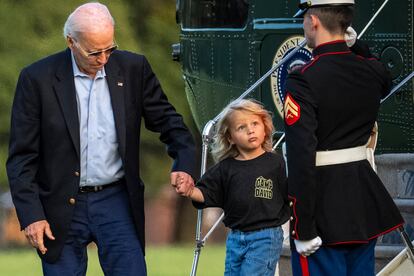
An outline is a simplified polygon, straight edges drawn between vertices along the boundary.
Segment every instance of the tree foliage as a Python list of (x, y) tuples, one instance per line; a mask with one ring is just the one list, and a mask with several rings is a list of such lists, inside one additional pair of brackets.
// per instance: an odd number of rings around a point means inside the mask
[[(40, 0), (0, 0), (0, 17), (2, 21), (0, 27), (0, 90), (0, 189), (7, 189), (7, 180), (5, 168), (9, 135), (10, 113), (16, 83), (20, 70), (24, 67), (41, 58), (64, 49), (66, 45), (62, 32), (63, 25), (68, 15), (79, 5), (86, 1)], [(112, 0), (99, 2), (107, 5), (115, 19), (116, 25), (116, 39), (121, 49), (142, 53), (147, 56), (167, 95), (179, 112), (183, 114), (187, 123), (194, 129), (184, 92), (179, 64), (172, 61), (171, 56), (171, 44), (178, 41), (178, 28), (175, 22), (175, 0)], [(165, 152), (165, 147), (158, 140), (157, 136), (144, 130), (141, 145), (141, 172), (150, 194), (161, 184), (168, 183), (169, 173), (171, 162)]]

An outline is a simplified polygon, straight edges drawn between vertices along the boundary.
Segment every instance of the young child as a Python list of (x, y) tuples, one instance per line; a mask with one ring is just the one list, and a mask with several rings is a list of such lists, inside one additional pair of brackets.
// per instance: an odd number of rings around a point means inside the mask
[(197, 183), (195, 187), (188, 188), (180, 187), (179, 181), (176, 188), (179, 193), (191, 197), (196, 208), (217, 207), (223, 208), (225, 215), (224, 224), (231, 229), (227, 237), (226, 248), (225, 275), (274, 275), (276, 266), (279, 259), (283, 241), (283, 232), (280, 226), (289, 219), (289, 209), (287, 205), (287, 192), (285, 168), (283, 158), (278, 154), (272, 153), (272, 142), (271, 138), (273, 129), (271, 117), (261, 104), (253, 100), (239, 100), (231, 103), (226, 107), (222, 117), (217, 126), (217, 132), (213, 146), (213, 156), (219, 162), (208, 170)]

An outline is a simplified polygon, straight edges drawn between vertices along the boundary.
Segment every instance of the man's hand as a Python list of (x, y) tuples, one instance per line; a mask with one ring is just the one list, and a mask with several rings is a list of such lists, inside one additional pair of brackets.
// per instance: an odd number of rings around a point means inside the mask
[(55, 240), (55, 238), (52, 233), (50, 226), (46, 220), (42, 220), (33, 223), (27, 226), (24, 230), (25, 235), (30, 244), (35, 248), (39, 249), (39, 250), (42, 254), (46, 254), (47, 249), (44, 245), (44, 235), (46, 235), (48, 239)]
[(192, 177), (188, 174), (185, 172), (179, 171), (175, 171), (177, 172), (172, 172), (170, 176), (170, 182), (173, 188), (175, 188), (176, 192), (183, 196), (189, 196), (191, 193), (195, 185), (194, 186), (194, 181)]
[(294, 240), (294, 242), (296, 247), (296, 251), (300, 254), (306, 257), (312, 254), (318, 250), (322, 244), (322, 241), (320, 237), (318, 235), (317, 237), (311, 240), (305, 240), (307, 241), (299, 240)]

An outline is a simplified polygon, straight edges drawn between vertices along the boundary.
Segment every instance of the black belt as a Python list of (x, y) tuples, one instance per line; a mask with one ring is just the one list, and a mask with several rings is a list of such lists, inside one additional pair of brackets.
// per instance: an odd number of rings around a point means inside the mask
[(116, 186), (122, 184), (123, 184), (124, 180), (122, 178), (121, 180), (103, 185), (91, 186), (80, 186), (78, 190), (79, 193), (99, 192), (100, 191), (107, 188)]

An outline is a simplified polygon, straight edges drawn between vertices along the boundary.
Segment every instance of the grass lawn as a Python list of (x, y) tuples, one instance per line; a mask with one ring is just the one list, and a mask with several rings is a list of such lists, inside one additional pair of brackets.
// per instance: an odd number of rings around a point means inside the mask
[[(149, 247), (148, 246), (146, 259), (149, 276), (177, 276), (190, 275), (194, 252), (194, 245)], [(34, 250), (28, 249), (20, 249), (18, 250), (0, 250), (0, 275), (5, 276), (33, 276), (42, 275), (40, 261)], [(223, 275), (224, 269), (225, 248), (224, 245), (216, 245), (208, 244), (201, 251), (197, 273), (198, 276), (211, 275)], [(100, 268), (95, 247), (89, 250), (89, 260), (87, 276), (99, 276), (103, 275)]]

